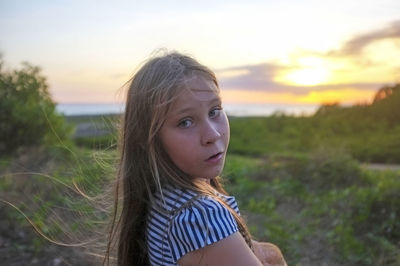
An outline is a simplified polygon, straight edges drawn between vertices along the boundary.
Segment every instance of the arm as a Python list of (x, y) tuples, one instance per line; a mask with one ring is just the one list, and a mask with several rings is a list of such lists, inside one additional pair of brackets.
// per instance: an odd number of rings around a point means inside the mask
[(178, 260), (178, 265), (182, 266), (197, 265), (219, 265), (240, 266), (244, 265), (251, 266), (261, 266), (263, 265), (257, 258), (251, 250), (239, 232), (237, 232), (219, 241), (212, 244), (206, 246), (200, 249), (190, 252), (186, 254)]
[(287, 266), (286, 262), (279, 248), (275, 245), (270, 243), (264, 242), (258, 242), (254, 240), (252, 240), (252, 244), (253, 246), (254, 252), (258, 259), (262, 262), (264, 266)]

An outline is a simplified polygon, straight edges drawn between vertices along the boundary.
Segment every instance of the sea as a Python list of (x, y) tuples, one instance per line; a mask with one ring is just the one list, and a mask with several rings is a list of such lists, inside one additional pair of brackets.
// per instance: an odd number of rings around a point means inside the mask
[[(241, 117), (248, 116), (269, 116), (275, 114), (282, 114), (298, 116), (308, 116), (314, 114), (320, 105), (304, 104), (236, 104), (238, 103), (232, 104), (227, 103), (223, 107), (228, 116), (237, 116)], [(61, 103), (56, 106), (57, 111), (67, 116), (90, 115), (113, 114), (124, 113), (124, 104), (108, 103)]]

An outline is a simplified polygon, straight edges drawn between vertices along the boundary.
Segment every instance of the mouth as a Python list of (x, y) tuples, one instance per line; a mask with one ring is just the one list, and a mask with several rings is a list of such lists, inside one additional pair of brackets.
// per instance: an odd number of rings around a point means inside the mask
[(220, 160), (223, 156), (224, 153), (223, 152), (219, 152), (211, 156), (207, 159), (205, 160), (208, 162), (216, 162)]

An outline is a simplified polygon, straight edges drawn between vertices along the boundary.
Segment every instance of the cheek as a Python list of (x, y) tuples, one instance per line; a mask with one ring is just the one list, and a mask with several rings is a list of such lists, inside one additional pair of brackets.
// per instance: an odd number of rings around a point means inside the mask
[(172, 162), (182, 171), (190, 175), (191, 175), (191, 170), (195, 169), (198, 164), (199, 160), (199, 159), (196, 155), (196, 151), (195, 147), (191, 146), (189, 142), (180, 141), (180, 143), (176, 146), (170, 147), (167, 151), (167, 153)]
[(223, 137), (224, 135), (224, 141), (225, 139), (226, 143), (229, 143), (230, 137), (230, 130), (229, 121), (226, 115), (227, 114), (224, 114), (223, 121), (223, 126), (221, 130)]
[(179, 167), (186, 163), (189, 159), (189, 158), (193, 157), (193, 151), (194, 149), (193, 144), (193, 140), (184, 135), (181, 136), (176, 134), (164, 134), (161, 139), (162, 141), (162, 145), (165, 151), (172, 161)]

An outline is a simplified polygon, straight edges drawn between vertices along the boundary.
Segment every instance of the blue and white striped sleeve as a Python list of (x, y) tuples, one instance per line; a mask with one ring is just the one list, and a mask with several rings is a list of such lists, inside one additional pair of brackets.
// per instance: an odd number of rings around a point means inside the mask
[(216, 242), (238, 231), (238, 226), (233, 216), (225, 206), (216, 200), (210, 197), (204, 197), (197, 200), (190, 206), (180, 211), (171, 222), (168, 239), (170, 243), (171, 251), (175, 262), (185, 254)]

